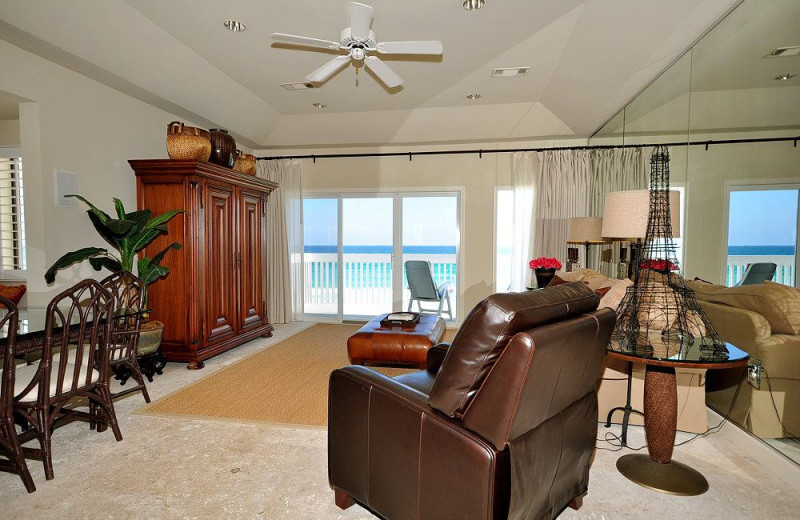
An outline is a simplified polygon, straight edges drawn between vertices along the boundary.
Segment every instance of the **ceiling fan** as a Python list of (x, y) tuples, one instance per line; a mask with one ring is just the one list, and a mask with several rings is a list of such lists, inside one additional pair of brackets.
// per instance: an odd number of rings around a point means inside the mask
[(375, 34), (370, 28), (373, 16), (373, 7), (355, 2), (349, 2), (350, 27), (341, 30), (339, 42), (281, 33), (274, 33), (270, 36), (275, 42), (293, 45), (336, 50), (348, 53), (331, 60), (307, 76), (306, 80), (313, 83), (323, 83), (352, 62), (357, 71), (359, 67), (364, 66), (373, 72), (378, 79), (390, 88), (399, 87), (403, 82), (402, 78), (398, 75), (378, 57), (369, 53), (376, 53), (384, 55), (442, 55), (443, 47), (441, 41), (411, 41), (377, 42)]

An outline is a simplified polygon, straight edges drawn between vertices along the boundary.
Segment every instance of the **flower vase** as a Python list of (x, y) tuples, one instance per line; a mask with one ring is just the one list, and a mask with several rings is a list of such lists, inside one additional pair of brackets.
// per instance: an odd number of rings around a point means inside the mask
[(555, 275), (556, 269), (552, 268), (538, 268), (534, 270), (537, 282), (537, 288), (544, 288), (551, 282)]

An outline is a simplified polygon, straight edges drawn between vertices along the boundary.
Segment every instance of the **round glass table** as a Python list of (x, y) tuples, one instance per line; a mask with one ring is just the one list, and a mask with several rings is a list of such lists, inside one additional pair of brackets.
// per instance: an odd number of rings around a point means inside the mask
[(653, 341), (641, 341), (647, 346), (629, 345), (613, 339), (606, 352), (609, 356), (627, 361), (646, 365), (643, 408), (648, 454), (630, 454), (620, 457), (616, 464), (619, 471), (627, 478), (645, 487), (670, 494), (690, 496), (701, 494), (708, 490), (708, 482), (701, 473), (685, 464), (672, 460), (677, 424), (677, 388), (675, 374), (675, 368), (724, 369), (745, 366), (749, 359), (749, 354), (729, 343), (710, 343), (699, 339), (693, 342), (665, 341), (660, 338), (651, 338)]

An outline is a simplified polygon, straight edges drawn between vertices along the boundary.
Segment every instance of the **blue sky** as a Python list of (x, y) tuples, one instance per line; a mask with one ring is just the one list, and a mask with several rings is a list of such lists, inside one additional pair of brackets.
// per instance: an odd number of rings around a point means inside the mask
[[(458, 245), (456, 199), (453, 195), (449, 197), (411, 196), (402, 198), (403, 208), (403, 245), (428, 245), (451, 246)], [(392, 245), (393, 223), (392, 225), (393, 199), (388, 197), (343, 198), (343, 240), (345, 245)], [(337, 199), (310, 199), (304, 199), (304, 232), (306, 245), (336, 245), (338, 229)]]
[(763, 191), (731, 191), (730, 198), (729, 229), (728, 246), (757, 245), (795, 245), (797, 228), (798, 190), (765, 190)]

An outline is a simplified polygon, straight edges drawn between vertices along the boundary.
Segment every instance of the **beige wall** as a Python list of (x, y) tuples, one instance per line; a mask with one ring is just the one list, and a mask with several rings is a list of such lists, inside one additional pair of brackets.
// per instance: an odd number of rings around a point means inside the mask
[[(494, 194), (496, 186), (510, 185), (511, 153), (486, 154), (480, 159), (477, 154), (416, 156), (410, 162), (407, 156), (374, 158), (319, 159), (315, 162), (303, 159), (303, 186), (305, 191), (340, 191), (352, 190), (369, 191), (457, 189), (463, 188), (462, 210), (463, 220), (461, 251), (463, 264), (459, 266), (461, 287), (459, 316), (463, 317), (474, 305), (494, 291)], [(294, 155), (333, 153), (397, 152), (454, 149), (446, 146), (423, 147), (402, 148), (303, 150), (280, 151), (262, 150), (257, 152), (257, 156)], [(544, 141), (517, 143), (489, 143), (471, 144), (461, 149), (525, 148), (543, 146), (582, 144), (586, 141)]]
[(18, 146), (20, 143), (20, 125), (19, 120), (0, 120), (0, 146)]
[(66, 170), (77, 174), (78, 191), (107, 211), (113, 208), (112, 197), (118, 197), (130, 208), (136, 207), (135, 178), (127, 163), (130, 158), (166, 158), (165, 141), (165, 126), (174, 116), (0, 40), (0, 62), (3, 70), (13, 70), (14, 74), (0, 74), (0, 90), (32, 100), (20, 105), (19, 129), (24, 166), (26, 194), (26, 218), (28, 253), (28, 301), (31, 306), (44, 305), (56, 291), (84, 276), (98, 276), (87, 266), (59, 273), (56, 283), (50, 287), (45, 285), (42, 276), (47, 267), (64, 252), (86, 246), (104, 245), (91, 226), (82, 207), (72, 208), (55, 207), (53, 169)]

